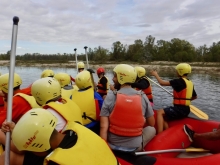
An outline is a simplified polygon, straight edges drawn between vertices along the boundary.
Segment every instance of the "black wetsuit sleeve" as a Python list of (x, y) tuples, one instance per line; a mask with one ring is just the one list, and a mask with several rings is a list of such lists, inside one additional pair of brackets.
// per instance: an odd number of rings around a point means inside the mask
[(177, 79), (170, 80), (170, 83), (172, 87), (175, 91), (179, 92), (186, 88), (186, 84), (184, 80), (181, 78)]
[(102, 87), (98, 85), (97, 84), (98, 89), (105, 90), (107, 90), (107, 83), (108, 79), (107, 81), (106, 77), (102, 77), (100, 80), (100, 85), (101, 83)]
[(133, 88), (144, 89), (148, 88), (150, 84), (149, 81), (148, 81), (145, 79), (141, 79), (140, 81), (132, 84), (131, 87)]

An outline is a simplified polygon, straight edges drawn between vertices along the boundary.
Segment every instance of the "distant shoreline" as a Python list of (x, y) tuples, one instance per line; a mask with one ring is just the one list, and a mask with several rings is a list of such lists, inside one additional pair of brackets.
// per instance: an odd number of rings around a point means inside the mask
[[(154, 61), (156, 62), (151, 62), (147, 64), (142, 64), (127, 62), (120, 62), (121, 63), (125, 63), (129, 64), (133, 66), (141, 66), (145, 68), (147, 69), (145, 70), (151, 70), (153, 69), (159, 71), (173, 71), (178, 63), (177, 62), (161, 61)], [(192, 69), (194, 73), (199, 73), (216, 74), (220, 75), (220, 63), (216, 63), (206, 62), (205, 63), (199, 62), (191, 62), (193, 63), (189, 63), (192, 67)], [(76, 66), (75, 61), (71, 61), (64, 63), (46, 63), (30, 62), (16, 61), (16, 66), (25, 67), (43, 67), (48, 68), (52, 67), (69, 68), (75, 68)], [(119, 62), (115, 62), (110, 63), (110, 62), (103, 64), (99, 64), (92, 62), (90, 62), (89, 65), (90, 68), (96, 69), (101, 66), (105, 68), (106, 69), (113, 69)], [(9, 66), (10, 64), (10, 62), (6, 60), (0, 60), (0, 66)], [(86, 62), (84, 62), (85, 64), (86, 66)]]

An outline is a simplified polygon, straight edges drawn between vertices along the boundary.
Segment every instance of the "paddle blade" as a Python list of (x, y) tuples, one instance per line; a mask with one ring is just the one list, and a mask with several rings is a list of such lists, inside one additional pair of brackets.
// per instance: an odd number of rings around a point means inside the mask
[(192, 105), (190, 105), (190, 111), (198, 117), (202, 119), (207, 120), (209, 119), (209, 116), (205, 113), (199, 109)]
[(187, 148), (186, 147), (185, 152), (209, 152), (209, 150), (206, 150), (202, 148)]

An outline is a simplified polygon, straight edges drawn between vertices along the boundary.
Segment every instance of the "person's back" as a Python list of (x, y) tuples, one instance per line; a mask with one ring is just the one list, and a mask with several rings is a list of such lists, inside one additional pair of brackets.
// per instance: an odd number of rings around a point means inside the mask
[(153, 97), (151, 85), (146, 76), (146, 70), (142, 67), (135, 67), (135, 69), (137, 73), (137, 77), (136, 82), (135, 81), (132, 85), (131, 84), (132, 88), (136, 88), (137, 90), (141, 90), (145, 93), (152, 105), (153, 105)]
[(107, 77), (105, 76), (105, 72), (104, 68), (101, 67), (97, 69), (97, 74), (99, 78), (99, 80), (97, 86), (97, 92), (100, 94), (103, 99), (105, 98), (109, 89), (109, 81)]
[[(135, 151), (141, 151), (146, 144), (155, 136), (154, 120), (153, 111), (149, 101), (144, 93), (135, 90), (131, 88), (131, 84), (135, 81), (137, 75), (133, 67), (124, 64), (120, 64), (113, 69), (114, 73), (113, 82), (115, 83), (114, 87), (119, 91), (115, 92), (109, 92), (104, 101), (101, 111), (100, 116), (101, 116), (100, 121), (101, 128), (100, 132), (100, 136), (109, 143), (110, 147), (117, 156), (130, 162), (130, 163), (134, 163), (137, 161), (137, 157), (136, 157), (131, 154)], [(150, 126), (143, 128), (146, 123)]]
[(74, 90), (73, 92), (72, 99), (80, 108), (82, 112), (83, 124), (85, 126), (90, 129), (96, 133), (99, 133), (99, 117), (100, 111), (103, 101), (103, 100), (100, 95), (96, 92), (94, 90), (92, 87), (92, 84), (90, 74), (88, 71), (81, 71), (76, 77), (75, 82), (79, 89), (80, 90)]

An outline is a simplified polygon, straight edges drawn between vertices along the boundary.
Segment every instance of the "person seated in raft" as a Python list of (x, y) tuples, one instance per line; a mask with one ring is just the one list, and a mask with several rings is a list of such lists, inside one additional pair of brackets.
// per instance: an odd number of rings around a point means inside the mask
[(58, 73), (54, 75), (54, 78), (57, 79), (61, 86), (61, 94), (63, 97), (67, 97), (71, 99), (72, 97), (73, 87), (71, 83), (71, 79), (70, 75), (69, 75), (66, 73)]
[(77, 63), (78, 69), (78, 73), (82, 72), (85, 68), (85, 64), (83, 62), (79, 62)]
[(53, 70), (48, 69), (44, 70), (41, 74), (41, 78), (50, 77), (54, 77), (54, 75), (55, 75)]
[[(22, 116), (16, 125), (12, 122), (4, 122), (1, 129), (5, 132), (11, 131), (11, 138), (18, 151), (24, 154), (15, 154), (11, 152), (10, 157), (10, 165), (41, 165), (45, 164), (50, 165), (74, 165), (117, 165), (119, 164), (116, 158), (108, 146), (106, 142), (97, 135), (82, 125), (75, 122), (68, 122), (62, 133), (58, 132), (55, 128), (57, 124), (58, 120), (52, 113), (41, 108), (36, 108), (30, 110)], [(4, 165), (4, 159), (5, 155), (4, 154), (0, 156), (0, 165)]]
[(82, 115), (83, 125), (90, 129), (94, 132), (98, 134), (99, 134), (100, 126), (100, 119), (99, 114), (100, 116), (100, 110), (102, 106), (103, 102), (103, 100), (101, 96), (92, 88), (92, 82), (91, 78), (90, 73), (89, 71), (83, 71), (79, 73), (78, 73), (75, 80), (77, 80), (75, 82), (79, 90), (74, 90), (72, 95), (72, 99), (80, 108), (82, 112)]
[[(85, 66), (86, 65), (82, 62), (78, 62), (77, 64), (78, 72), (79, 73), (84, 70)], [(71, 81), (74, 82), (75, 82), (75, 80), (71, 75), (70, 77)]]
[[(131, 84), (135, 82), (137, 75), (136, 70), (132, 66), (125, 64), (118, 64), (113, 70), (114, 78), (113, 76), (114, 88), (119, 91), (109, 92), (104, 101), (103, 105), (101, 109), (100, 118), (100, 135), (103, 139), (107, 141), (110, 147), (113, 151), (117, 157), (121, 158), (131, 163), (140, 165), (139, 160), (138, 162), (139, 157), (134, 156), (132, 152), (138, 151), (142, 151), (145, 145), (155, 136), (156, 132), (154, 126), (155, 122), (154, 117), (154, 113), (149, 101), (145, 94), (141, 91), (136, 91), (135, 89), (131, 88)], [(142, 161), (143, 164), (154, 164), (156, 160), (155, 158), (145, 156)], [(145, 124), (149, 125), (144, 128)]]
[(194, 89), (194, 86), (192, 81), (187, 78), (187, 74), (191, 73), (191, 67), (189, 64), (185, 63), (181, 63), (176, 66), (176, 70), (177, 76), (180, 78), (167, 81), (161, 79), (156, 71), (151, 71), (151, 75), (155, 76), (160, 85), (165, 86), (171, 86), (173, 89), (173, 106), (168, 107), (163, 109), (157, 110), (157, 129), (158, 133), (159, 133), (168, 128), (168, 124), (167, 121), (170, 120), (174, 120), (183, 118), (187, 117), (190, 112), (190, 107), (188, 106), (192, 103), (190, 102), (198, 97)]
[(191, 129), (186, 125), (185, 124), (183, 128), (184, 130), (184, 131), (189, 138), (189, 139), (192, 143), (193, 141), (200, 138), (208, 140), (220, 140), (220, 124), (217, 130), (212, 132), (201, 133), (197, 133)]
[[(73, 101), (68, 98), (62, 97), (61, 96), (61, 87), (59, 83), (56, 79), (50, 77), (46, 77), (35, 81), (32, 85), (31, 90), (32, 98), (33, 96), (35, 103), (39, 105), (37, 107), (41, 106), (46, 110), (53, 114), (58, 120), (55, 127), (58, 132), (61, 132), (65, 127), (68, 122), (76, 122), (82, 124), (81, 110), (79, 108)], [(4, 145), (5, 145), (5, 135), (4, 133), (0, 131), (0, 143)], [(11, 151), (15, 154), (20, 154), (12, 143), (11, 146)], [(21, 116), (25, 113), (21, 113), (20, 118)], [(12, 108), (12, 113), (14, 113), (14, 111)], [(26, 111), (28, 111), (32, 108), (30, 108)], [(12, 121), (14, 121), (13, 119), (12, 117)], [(19, 114), (19, 112), (16, 113)]]
[(47, 77), (35, 81), (32, 86), (31, 89), (31, 93), (34, 98), (35, 98), (37, 103), (43, 108), (49, 111), (55, 116), (57, 117), (58, 121), (56, 128), (59, 132), (65, 127), (67, 122), (72, 121), (82, 124), (82, 120), (81, 111), (78, 105), (72, 101), (72, 100), (67, 97), (62, 96), (60, 83), (54, 78), (48, 77)]
[(138, 66), (136, 67), (135, 68), (135, 69), (137, 73), (137, 77), (136, 81), (132, 84), (131, 85), (132, 88), (136, 88), (138, 90), (142, 90), (146, 95), (151, 103), (152, 107), (153, 105), (153, 98), (151, 85), (149, 81), (146, 76), (146, 72), (145, 68)]
[[(40, 106), (36, 103), (36, 102), (33, 96), (31, 96), (31, 92), (30, 88), (20, 89), (20, 87), (22, 84), (22, 80), (20, 76), (16, 73), (14, 73), (13, 91), (13, 95), (12, 102), (13, 102), (12, 107), (12, 121), (14, 121), (16, 123), (20, 118), (20, 117), (32, 108), (35, 108)], [(5, 121), (7, 114), (7, 101), (9, 86), (9, 73), (7, 73), (0, 76), (0, 88), (2, 92), (6, 103), (3, 110), (0, 113), (0, 126)]]
[(105, 76), (105, 72), (104, 68), (100, 67), (97, 69), (97, 73), (99, 80), (97, 86), (96, 84), (97, 90), (97, 91), (101, 96), (103, 99), (106, 97), (109, 87), (109, 81), (107, 77)]

